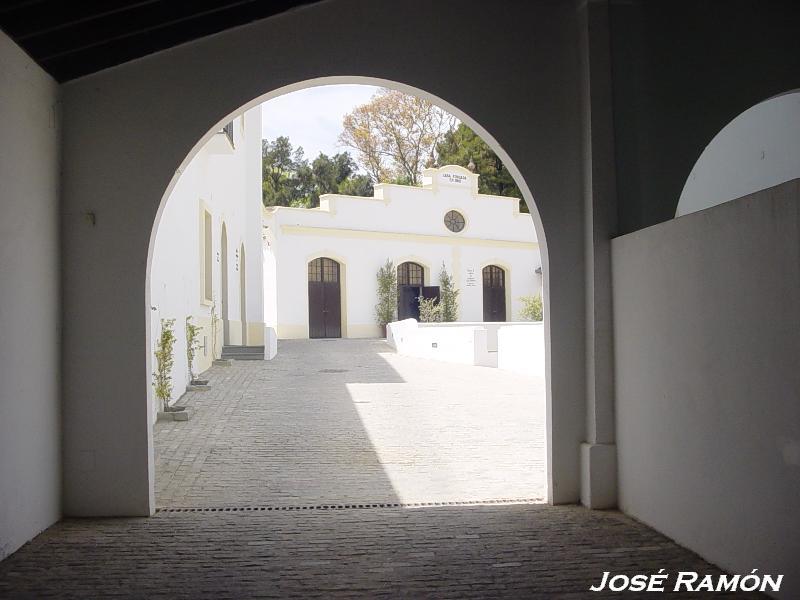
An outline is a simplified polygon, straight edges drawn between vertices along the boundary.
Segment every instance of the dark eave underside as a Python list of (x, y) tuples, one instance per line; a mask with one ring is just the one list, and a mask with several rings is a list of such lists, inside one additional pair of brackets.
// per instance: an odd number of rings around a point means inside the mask
[(319, 0), (139, 0), (9, 0), (0, 4), (0, 28), (58, 81), (63, 82), (110, 67), (199, 38), (312, 3)]

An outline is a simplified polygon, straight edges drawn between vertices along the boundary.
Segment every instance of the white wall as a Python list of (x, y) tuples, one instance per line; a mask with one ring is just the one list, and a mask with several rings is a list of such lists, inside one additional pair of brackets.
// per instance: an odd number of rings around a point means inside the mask
[(518, 323), (501, 327), (497, 330), (497, 366), (502, 369), (516, 372), (534, 377), (545, 377), (544, 322), (523, 323)]
[[(0, 560), (58, 519), (60, 515), (61, 464), (60, 447), (60, 291), (58, 217), (59, 125), (57, 84), (36, 65), (0, 31), (0, 128), (4, 140), (0, 147), (0, 305), (0, 497)], [(79, 215), (75, 217), (77, 227), (86, 226)]]
[[(146, 393), (151, 381), (145, 358), (151, 343), (144, 301), (152, 228), (163, 197), (178, 168), (211, 127), (241, 107), (316, 81), (322, 83), (393, 82), (406, 91), (425, 90), (494, 145), (540, 216), (537, 233), (541, 245), (547, 233), (547, 251), (542, 250), (546, 292), (549, 425), (548, 472), (554, 483), (548, 488), (555, 502), (577, 501), (580, 482), (580, 444), (585, 438), (584, 242), (581, 155), (580, 62), (576, 34), (579, 19), (572, 3), (527, 3), (503, 7), (504, 28), (487, 28), (481, 19), (460, 19), (454, 28), (451, 15), (480, 14), (486, 7), (477, 0), (443, 0), (432, 13), (429, 3), (415, 0), (399, 3), (339, 0), (319, 3), (160, 52), (62, 85), (65, 118), (62, 211), (76, 215), (88, 205), (98, 213), (98, 225), (90, 237), (65, 217), (63, 231), (63, 302), (71, 324), (64, 337), (64, 512), (71, 515), (148, 514), (153, 508), (152, 434)], [(472, 54), (460, 68), (441, 69), (442, 60), (467, 39), (480, 39), (484, 51)], [(385, 41), (405, 37), (413, 21), (416, 43), (398, 60), (396, 46)], [(531, 52), (530, 39), (548, 52)], [(380, 27), (363, 27), (364, 22), (380, 23)]]
[(800, 598), (800, 330), (800, 179), (777, 187), (613, 240), (613, 271), (617, 401), (616, 405), (620, 508), (731, 572), (785, 574), (783, 598)]
[(479, 366), (490, 366), (487, 345), (487, 331), (480, 323), (450, 327), (439, 324), (421, 324), (412, 318), (390, 323), (387, 327), (387, 340), (399, 354), (409, 356), (446, 362)]
[[(519, 297), (541, 294), (541, 277), (534, 272), (542, 262), (531, 215), (519, 212), (519, 199), (477, 194), (477, 176), (460, 167), (444, 167), (428, 170), (428, 183), (422, 187), (379, 184), (374, 198), (325, 195), (318, 209), (278, 208), (265, 211), (265, 224), (269, 227), (268, 248), (275, 258), (277, 269), (267, 282), (267, 289), (277, 288), (277, 320), (279, 338), (308, 338), (307, 262), (312, 258), (326, 256), (340, 262), (344, 270), (343, 337), (375, 337), (382, 334), (375, 322), (375, 305), (377, 301), (376, 271), (390, 258), (396, 267), (402, 262), (413, 261), (425, 268), (425, 285), (439, 285), (439, 274), (443, 264), (452, 277), (459, 292), (459, 321), (483, 321), (482, 269), (491, 263), (505, 269), (507, 321), (513, 320), (522, 308)], [(450, 210), (457, 210), (465, 216), (466, 228), (455, 234), (446, 228), (442, 218)], [(438, 180), (444, 173), (457, 173), (466, 178), (464, 184), (449, 185)]]
[(263, 278), (260, 217), (261, 211), (261, 112), (255, 107), (233, 121), (233, 149), (223, 133), (218, 133), (196, 155), (182, 172), (164, 207), (155, 237), (150, 283), (151, 326), (154, 333), (149, 359), (152, 371), (154, 366), (153, 353), (157, 345), (161, 319), (175, 319), (174, 327), (176, 338), (172, 376), (173, 389), (170, 404), (182, 395), (189, 381), (186, 351), (185, 318), (192, 315), (192, 322), (202, 328), (194, 364), (196, 375), (209, 368), (214, 357), (211, 321), (211, 303), (204, 298), (203, 282), (202, 211), (207, 210), (212, 216), (212, 297), (216, 304), (216, 316), (222, 319), (222, 293), (221, 277), (222, 261), (221, 236), (223, 222), (227, 231), (228, 319), (218, 324), (216, 351), (218, 359), (222, 346), (222, 328), (228, 326), (230, 343), (243, 344), (239, 267), (242, 261), (236, 259), (236, 254), (244, 244), (246, 320), (251, 334), (245, 341), (253, 345), (263, 344)]
[(719, 132), (701, 154), (686, 182), (677, 207), (676, 216), (688, 214), (800, 177), (800, 92), (793, 92), (772, 98), (758, 104), (743, 112)]

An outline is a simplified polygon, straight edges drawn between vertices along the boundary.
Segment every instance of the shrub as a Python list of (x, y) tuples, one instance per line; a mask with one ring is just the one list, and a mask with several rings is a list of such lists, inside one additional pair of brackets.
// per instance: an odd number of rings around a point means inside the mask
[(172, 383), (171, 374), (174, 362), (173, 350), (176, 339), (173, 328), (175, 319), (161, 319), (161, 332), (155, 353), (156, 363), (156, 367), (153, 383), (156, 397), (162, 402), (163, 409), (166, 409), (172, 392)]
[(398, 301), (397, 296), (397, 274), (392, 261), (387, 259), (386, 263), (377, 271), (377, 281), (378, 285), (377, 294), (377, 303), (375, 308), (376, 321), (382, 328), (394, 320)]
[(520, 298), (523, 306), (520, 312), (520, 319), (526, 321), (543, 321), (543, 305), (541, 296), (538, 294), (533, 296), (524, 296)]
[(201, 328), (191, 322), (192, 316), (187, 316), (185, 325), (186, 337), (186, 345), (188, 368), (190, 381), (195, 380), (196, 376), (193, 369), (193, 363), (199, 344), (198, 340)]
[(418, 298), (419, 302), (419, 312), (420, 316), (419, 321), (424, 323), (441, 322), (442, 320), (442, 304), (435, 298), (425, 298), (421, 296)]
[(218, 341), (217, 339), (218, 333), (219, 319), (216, 312), (216, 301), (213, 300), (210, 308), (211, 328), (212, 357), (215, 361), (221, 354), (218, 355), (217, 350)]
[(438, 305), (440, 309), (440, 321), (445, 322), (450, 322), (457, 321), (459, 308), (458, 301), (459, 290), (455, 289), (452, 276), (448, 273), (443, 262), (439, 276), (440, 292), (440, 299)]

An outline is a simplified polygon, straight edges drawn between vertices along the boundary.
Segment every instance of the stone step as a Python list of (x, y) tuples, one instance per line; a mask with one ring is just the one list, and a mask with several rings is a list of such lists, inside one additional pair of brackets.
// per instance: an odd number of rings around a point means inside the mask
[(264, 346), (223, 346), (221, 359), (240, 360), (264, 360)]

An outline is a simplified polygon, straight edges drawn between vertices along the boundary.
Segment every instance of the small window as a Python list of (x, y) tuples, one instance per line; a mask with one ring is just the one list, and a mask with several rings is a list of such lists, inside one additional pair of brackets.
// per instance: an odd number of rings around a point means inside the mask
[(461, 232), (465, 226), (465, 218), (459, 211), (451, 210), (446, 213), (444, 219), (444, 223), (448, 230), (455, 233)]

